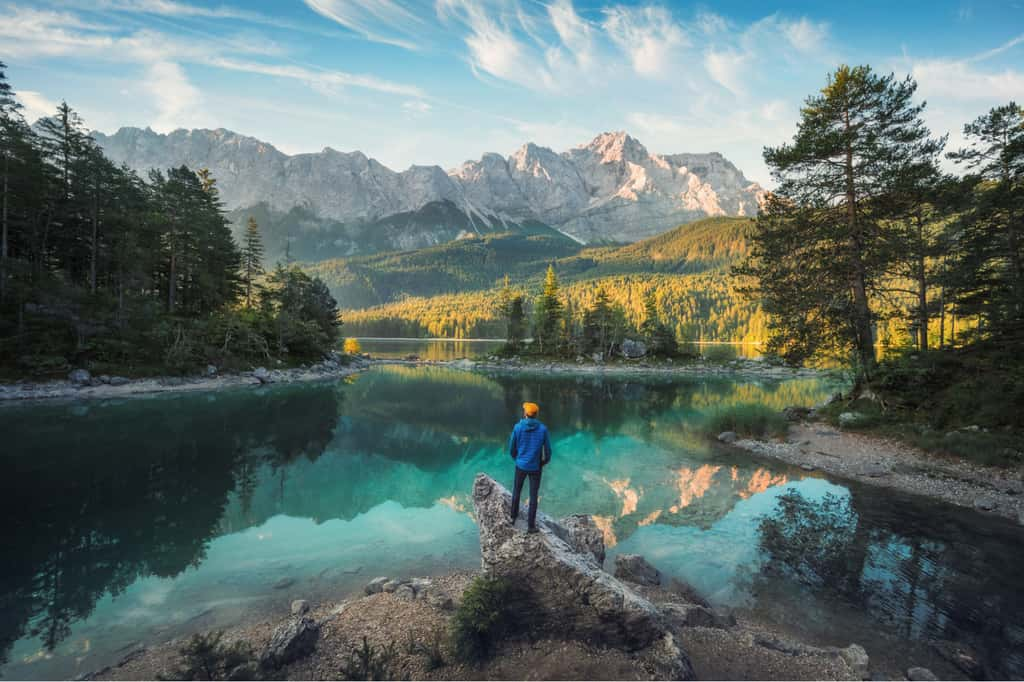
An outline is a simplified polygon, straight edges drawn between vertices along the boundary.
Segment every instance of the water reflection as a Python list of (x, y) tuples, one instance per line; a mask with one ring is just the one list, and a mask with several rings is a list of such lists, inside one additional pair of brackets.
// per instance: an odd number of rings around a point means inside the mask
[(640, 551), (665, 570), (688, 580), (719, 603), (757, 609), (770, 618), (795, 603), (829, 616), (807, 619), (810, 636), (845, 645), (855, 622), (832, 617), (844, 608), (866, 613), (856, 622), (902, 640), (947, 639), (970, 642), (994, 671), (1019, 675), (1022, 579), (1013, 571), (1020, 531), (962, 512), (828, 482), (805, 472), (711, 447), (694, 428), (711, 409), (753, 401), (776, 407), (818, 401), (834, 388), (823, 381), (743, 382), (708, 380), (489, 377), (441, 368), (381, 367), (348, 382), (82, 405), (17, 406), (0, 410), (0, 426), (9, 437), (0, 462), (8, 473), (0, 481), (0, 506), (6, 517), (6, 560), (0, 572), (0, 651), (6, 676), (66, 677), (107, 664), (131, 642), (228, 624), (261, 606), (286, 604), (290, 598), (334, 597), (376, 575), (423, 574), (479, 565), (468, 491), (478, 470), (508, 479), (505, 439), (523, 400), (537, 400), (553, 433), (556, 463), (546, 472), (541, 507), (554, 516), (583, 511), (596, 515), (611, 551)]

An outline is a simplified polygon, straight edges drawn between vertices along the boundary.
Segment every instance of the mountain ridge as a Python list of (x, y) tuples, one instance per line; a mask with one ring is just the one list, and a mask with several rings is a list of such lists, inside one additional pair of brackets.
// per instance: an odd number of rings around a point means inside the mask
[[(490, 151), (447, 171), (436, 165), (414, 165), (397, 172), (359, 150), (344, 153), (327, 146), (320, 152), (288, 155), (262, 140), (225, 129), (180, 129), (164, 134), (148, 129), (123, 127), (112, 135), (92, 133), (109, 158), (139, 171), (184, 165), (209, 168), (217, 180), (226, 208), (239, 212), (260, 204), (283, 216), (296, 207), (305, 208), (314, 220), (344, 225), (343, 235), (330, 234), (325, 241), (338, 242), (323, 257), (370, 252), (360, 241), (369, 241), (375, 224), (397, 214), (413, 214), (429, 204), (448, 201), (465, 216), (469, 234), (502, 231), (525, 223), (546, 224), (582, 243), (641, 240), (682, 223), (710, 216), (754, 216), (765, 191), (719, 153), (655, 155), (625, 131), (607, 132), (560, 153), (528, 141), (507, 157)], [(407, 224), (405, 231), (376, 249), (428, 247), (453, 235), (436, 235), (436, 225)]]

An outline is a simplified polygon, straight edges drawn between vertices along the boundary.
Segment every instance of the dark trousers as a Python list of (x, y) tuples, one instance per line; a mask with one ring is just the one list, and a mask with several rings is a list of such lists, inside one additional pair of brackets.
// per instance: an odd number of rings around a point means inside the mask
[(539, 487), (541, 479), (541, 470), (533, 471), (524, 471), (516, 466), (512, 498), (511, 516), (513, 521), (518, 517), (520, 502), (524, 480), (529, 476), (529, 484), (530, 500), (528, 514), (528, 524), (530, 528), (535, 527), (536, 523), (537, 506)]

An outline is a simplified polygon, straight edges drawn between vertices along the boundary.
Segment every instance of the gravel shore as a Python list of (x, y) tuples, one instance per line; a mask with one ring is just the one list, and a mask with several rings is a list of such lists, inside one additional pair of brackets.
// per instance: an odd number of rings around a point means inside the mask
[(1005, 517), (1024, 525), (1024, 481), (1019, 470), (983, 466), (959, 459), (927, 453), (900, 442), (867, 434), (841, 430), (820, 422), (803, 422), (791, 425), (785, 442), (743, 439), (732, 445), (756, 454), (773, 458), (808, 469), (817, 469), (826, 473), (878, 486), (897, 489), (968, 508)]

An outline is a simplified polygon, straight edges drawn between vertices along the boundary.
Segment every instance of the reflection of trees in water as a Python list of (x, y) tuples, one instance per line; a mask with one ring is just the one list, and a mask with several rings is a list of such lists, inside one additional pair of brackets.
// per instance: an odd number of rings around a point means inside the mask
[(243, 497), (252, 484), (253, 456), (281, 469), (298, 456), (316, 458), (330, 439), (338, 415), (340, 394), (330, 387), (307, 387), (260, 393), (225, 393), (207, 402), (197, 397), (135, 401), (123, 406), (89, 407), (84, 417), (71, 416), (82, 407), (38, 407), (2, 416), (19, 424), (5, 446), (1, 464), (7, 473), (0, 482), (0, 512), (6, 520), (5, 559), (0, 579), (0, 662), (5, 662), (12, 644), (25, 635), (37, 636), (48, 650), (68, 636), (73, 623), (88, 616), (106, 592), (116, 596), (141, 576), (172, 577), (203, 560), (208, 542), (217, 531), (230, 492), (237, 487)]
[(892, 632), (909, 639), (932, 642), (947, 641), (966, 643), (975, 651), (991, 678), (1020, 678), (1024, 672), (1024, 659), (1018, 654), (1024, 638), (1024, 579), (1019, 570), (1020, 529), (959, 510), (946, 512), (937, 523), (935, 508), (862, 495), (843, 499), (830, 494), (812, 501), (793, 489), (780, 497), (778, 511), (762, 518), (759, 529), (760, 545), (767, 559), (762, 571), (766, 575), (781, 574), (817, 592), (843, 598)]

